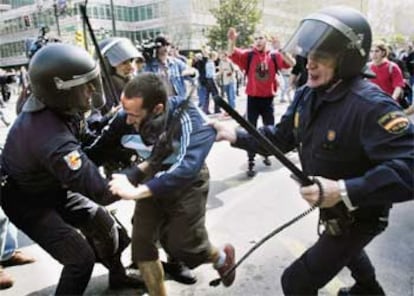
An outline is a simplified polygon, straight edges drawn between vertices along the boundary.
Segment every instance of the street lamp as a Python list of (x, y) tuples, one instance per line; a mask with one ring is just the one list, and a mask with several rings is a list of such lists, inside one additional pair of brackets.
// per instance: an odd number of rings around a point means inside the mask
[(54, 14), (56, 23), (57, 31), (59, 37), (61, 36), (59, 20), (59, 13), (58, 8), (57, 1), (55, 0), (54, 4), (53, 2)]
[(110, 0), (111, 13), (112, 25), (112, 34), (115, 38), (116, 34), (115, 17), (114, 5), (113, 0)]

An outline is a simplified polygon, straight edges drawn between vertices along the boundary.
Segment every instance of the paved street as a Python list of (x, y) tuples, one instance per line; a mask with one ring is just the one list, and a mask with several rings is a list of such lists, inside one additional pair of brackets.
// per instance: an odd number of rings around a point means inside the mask
[[(307, 209), (307, 204), (300, 199), (297, 186), (289, 176), (289, 172), (273, 158), (271, 167), (264, 166), (258, 156), (257, 161), (259, 174), (253, 179), (246, 178), (246, 153), (232, 148), (226, 143), (216, 143), (207, 160), (211, 176), (211, 187), (208, 201), (207, 224), (212, 242), (219, 245), (229, 242), (234, 243), (238, 259), (255, 243), (274, 229)], [(174, 296), (240, 296), (249, 295), (260, 296), (281, 295), (280, 279), (283, 269), (316, 240), (317, 210), (274, 237), (255, 252), (239, 267), (234, 285), (229, 288), (209, 286), (209, 282), (218, 276), (209, 264), (194, 270), (199, 282), (191, 286), (185, 286), (167, 279), (168, 294)], [(367, 249), (377, 269), (378, 277), (388, 295), (399, 295), (414, 296), (414, 220), (412, 216), (414, 209), (414, 202), (409, 202), (395, 206), (390, 219), (391, 223), (386, 232), (374, 240)], [(33, 295), (40, 296), (52, 294), (59, 276), (61, 266), (35, 244), (21, 234), (22, 250), (36, 257), (37, 262), (33, 264), (5, 269), (15, 278), (14, 288), (0, 291), (2, 296), (10, 296)], [(137, 291), (131, 290), (114, 291), (108, 289), (106, 270), (97, 264), (91, 281), (85, 295), (137, 295)], [(340, 286), (353, 284), (348, 271), (343, 271), (321, 291), (320, 295), (335, 295)], [(117, 208), (118, 218), (129, 228), (134, 202), (121, 201), (110, 207)], [(280, 116), (288, 105), (275, 103), (275, 115)], [(0, 138), (2, 142), (7, 131), (0, 121)], [(8, 117), (13, 118), (14, 111), (10, 103), (5, 112)], [(239, 98), (238, 109), (243, 113), (244, 100)], [(123, 258), (125, 264), (129, 264), (129, 247)], [(292, 153), (287, 156), (297, 164), (297, 155)], [(236, 124), (229, 118), (225, 122), (230, 125)], [(142, 295), (144, 291), (138, 291), (138, 295)]]

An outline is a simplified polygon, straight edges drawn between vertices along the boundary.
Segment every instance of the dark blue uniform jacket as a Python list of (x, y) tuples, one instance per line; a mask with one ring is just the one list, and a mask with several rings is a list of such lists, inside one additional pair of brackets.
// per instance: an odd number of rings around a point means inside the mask
[[(310, 176), (322, 176), (333, 180), (344, 179), (349, 197), (353, 205), (361, 208), (378, 207), (390, 207), (392, 203), (414, 199), (413, 191), (414, 185), (413, 169), (414, 165), (414, 129), (413, 125), (393, 100), (372, 84), (358, 77), (350, 81), (342, 81), (330, 91), (317, 91), (305, 86), (297, 91), (294, 101), (276, 126), (263, 127), (261, 131), (284, 152), (298, 148), (303, 171)], [(245, 132), (239, 131), (236, 146), (263, 152), (256, 142)]]
[(19, 115), (8, 134), (3, 153), (2, 168), (5, 174), (18, 186), (21, 191), (30, 195), (49, 195), (53, 192), (65, 192), (69, 190), (80, 193), (100, 204), (106, 205), (120, 199), (110, 193), (108, 183), (100, 174), (97, 168), (82, 151), (78, 139), (80, 121), (75, 118), (60, 116), (48, 109), (44, 109), (36, 112), (24, 112)]

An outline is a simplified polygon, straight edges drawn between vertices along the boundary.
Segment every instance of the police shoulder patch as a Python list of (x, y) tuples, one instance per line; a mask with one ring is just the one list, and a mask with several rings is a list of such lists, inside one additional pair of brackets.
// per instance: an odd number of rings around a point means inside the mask
[(382, 127), (388, 132), (392, 134), (399, 134), (405, 131), (408, 127), (410, 123), (409, 120), (405, 114), (401, 111), (392, 111), (380, 117), (378, 121), (378, 124)]
[(81, 168), (82, 164), (82, 161), (81, 156), (78, 150), (73, 150), (75, 151), (72, 151), (66, 155), (65, 154), (64, 159), (70, 170), (77, 170)]

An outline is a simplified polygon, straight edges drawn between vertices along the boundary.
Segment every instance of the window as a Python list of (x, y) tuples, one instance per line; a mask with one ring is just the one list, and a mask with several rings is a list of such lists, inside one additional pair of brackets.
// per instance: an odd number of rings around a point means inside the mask
[(126, 10), (127, 14), (128, 18), (127, 16), (127, 21), (131, 22), (134, 21), (134, 9), (131, 7), (127, 7)]
[(93, 12), (92, 17), (95, 18), (99, 18), (98, 15), (99, 15), (98, 12), (98, 7), (94, 6), (92, 8)]
[(99, 17), (97, 18), (102, 19), (106, 19), (105, 11), (105, 7), (103, 5), (99, 5)]
[(145, 6), (141, 6), (140, 9), (140, 21), (144, 21), (147, 20), (146, 13), (146, 11)]
[(147, 12), (147, 18), (149, 19), (153, 19), (153, 9), (152, 5), (147, 5), (147, 10), (146, 8)]
[(133, 17), (132, 20), (134, 21), (138, 21), (139, 19), (139, 12), (138, 7), (133, 7), (132, 9), (133, 13)]
[(106, 15), (106, 19), (111, 19), (111, 10), (109, 5), (105, 5)]
[(122, 12), (121, 11), (121, 7), (117, 6), (116, 5), (114, 9), (115, 11), (115, 20), (122, 20), (121, 16)]

